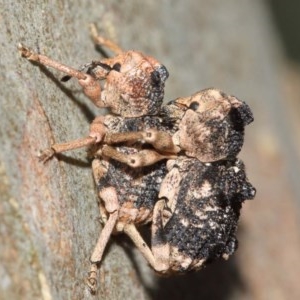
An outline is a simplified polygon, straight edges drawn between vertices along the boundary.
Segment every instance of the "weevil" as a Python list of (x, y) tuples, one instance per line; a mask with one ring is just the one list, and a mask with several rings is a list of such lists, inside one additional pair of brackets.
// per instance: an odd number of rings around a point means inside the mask
[[(79, 70), (69, 67), (46, 56), (37, 53), (20, 43), (19, 48), (21, 55), (29, 60), (61, 71), (68, 76), (63, 77), (64, 81), (74, 77), (82, 87), (84, 93), (97, 107), (110, 109), (110, 114), (103, 116), (96, 117), (90, 126), (89, 136), (73, 141), (61, 144), (55, 144), (41, 153), (40, 160), (44, 163), (58, 153), (86, 146), (90, 148), (90, 154), (95, 158), (92, 163), (92, 168), (100, 199), (100, 212), (104, 225), (94, 250), (90, 258), (92, 264), (87, 283), (91, 291), (95, 293), (97, 286), (97, 267), (101, 261), (107, 243), (112, 233), (124, 232), (130, 236), (135, 244), (140, 245), (141, 237), (135, 227), (151, 221), (154, 206), (157, 199), (161, 182), (166, 173), (165, 159), (173, 157), (178, 148), (174, 146), (166, 132), (173, 133), (173, 123), (165, 121), (160, 114), (164, 93), (164, 86), (168, 76), (168, 72), (165, 66), (152, 57), (137, 51), (124, 51), (116, 44), (100, 36), (93, 24), (90, 29), (95, 42), (112, 50), (117, 55), (111, 58), (106, 58), (86, 64)], [(131, 132), (140, 131), (144, 132), (151, 129), (159, 130), (159, 136), (163, 138), (163, 148), (171, 153), (158, 153), (154, 148), (130, 137)], [(124, 162), (118, 153), (127, 155)], [(104, 80), (103, 88), (99, 81)], [(117, 155), (115, 159), (110, 158)], [(125, 133), (125, 142), (123, 139)]]
[(167, 165), (168, 173), (164, 178), (160, 188), (159, 198), (155, 205), (152, 221), (151, 234), (151, 249), (145, 250), (145, 243), (140, 243), (140, 248), (147, 260), (154, 270), (161, 274), (182, 274), (188, 271), (198, 270), (207, 264), (222, 257), (226, 259), (236, 250), (237, 246), (236, 232), (242, 204), (245, 200), (254, 198), (256, 190), (247, 179), (243, 162), (236, 158), (242, 147), (244, 139), (244, 127), (253, 121), (252, 112), (246, 103), (239, 100), (216, 89), (207, 89), (190, 96), (176, 99), (163, 108), (167, 113), (168, 117), (175, 115), (178, 123), (177, 130), (172, 137), (174, 145), (178, 145), (181, 150), (177, 158), (168, 160)]
[(241, 160), (237, 159), (216, 161), (211, 163), (202, 163), (198, 159), (182, 156), (177, 159), (168, 163), (168, 173), (164, 179), (159, 196), (159, 200), (155, 205), (153, 218), (151, 248), (154, 262), (154, 269), (163, 274), (182, 274), (188, 271), (195, 271), (220, 258), (227, 259), (237, 248), (236, 232), (242, 204), (245, 200), (254, 198), (255, 190), (246, 177), (244, 165)]

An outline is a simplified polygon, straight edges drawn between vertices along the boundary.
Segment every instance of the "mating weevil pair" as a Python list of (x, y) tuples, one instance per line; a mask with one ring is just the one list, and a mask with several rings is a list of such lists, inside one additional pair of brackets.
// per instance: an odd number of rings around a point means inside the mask
[[(244, 127), (253, 120), (249, 107), (244, 103), (215, 89), (203, 90), (189, 97), (179, 98), (163, 106), (164, 85), (168, 75), (167, 69), (155, 59), (136, 51), (123, 51), (115, 44), (99, 36), (94, 25), (90, 31), (95, 42), (112, 50), (117, 56), (88, 63), (79, 71), (36, 53), (22, 45), (18, 45), (21, 55), (29, 60), (57, 69), (68, 75), (65, 79), (73, 77), (77, 79), (85, 94), (96, 106), (109, 108), (112, 113), (97, 118), (91, 123), (89, 136), (63, 144), (55, 144), (41, 154), (40, 159), (45, 162), (57, 153), (86, 146), (90, 146), (90, 151), (94, 158), (92, 167), (100, 199), (100, 212), (104, 225), (91, 258), (91, 268), (87, 282), (92, 292), (96, 292), (97, 280), (97, 266), (101, 261), (105, 247), (112, 233), (125, 232), (139, 249), (152, 267), (160, 274), (182, 273), (189, 270), (197, 270), (209, 262), (221, 257), (226, 258), (235, 251), (237, 243), (235, 237), (241, 205), (244, 200), (254, 198), (255, 190), (246, 177), (243, 163), (236, 158), (243, 144)], [(151, 222), (151, 249), (144, 241), (136, 226)], [(99, 81), (106, 80), (102, 88)]]

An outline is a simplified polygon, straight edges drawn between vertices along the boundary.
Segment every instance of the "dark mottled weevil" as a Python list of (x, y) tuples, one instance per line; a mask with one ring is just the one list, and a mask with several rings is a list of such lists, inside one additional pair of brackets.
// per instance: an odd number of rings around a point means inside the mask
[(151, 232), (152, 236), (151, 247), (147, 252), (143, 249), (146, 258), (150, 265), (160, 274), (180, 274), (193, 270), (197, 270), (221, 257), (227, 259), (237, 248), (236, 232), (242, 204), (245, 200), (254, 198), (256, 191), (247, 179), (243, 162), (236, 158), (242, 147), (244, 139), (244, 127), (253, 121), (252, 113), (247, 104), (216, 89), (206, 89), (188, 97), (178, 98), (162, 109), (167, 111), (168, 117), (174, 115), (178, 121), (177, 131), (172, 137), (173, 143), (181, 149), (177, 158), (168, 160), (167, 165), (168, 172), (161, 185), (159, 197), (154, 209)]
[[(166, 132), (172, 133), (172, 120), (168, 123), (159, 115), (164, 93), (164, 85), (168, 75), (167, 69), (155, 59), (136, 51), (124, 51), (114, 43), (98, 35), (96, 28), (92, 24), (91, 28), (92, 36), (95, 42), (112, 50), (117, 55), (87, 64), (79, 71), (55, 61), (46, 56), (37, 53), (22, 45), (18, 45), (21, 55), (31, 61), (57, 69), (67, 74), (64, 79), (76, 78), (83, 89), (84, 94), (98, 107), (110, 108), (111, 114), (97, 117), (90, 126), (89, 136), (63, 144), (55, 144), (41, 153), (40, 160), (45, 162), (58, 153), (86, 146), (90, 146), (90, 153), (94, 158), (92, 167), (100, 198), (100, 212), (104, 226), (90, 259), (92, 264), (87, 283), (93, 293), (97, 285), (97, 267), (101, 261), (104, 250), (111, 234), (119, 232), (124, 232), (131, 237), (134, 243), (140, 245), (142, 240), (135, 226), (151, 222), (154, 205), (157, 199), (161, 182), (166, 173), (166, 166), (162, 159), (176, 157), (166, 151), (163, 155), (131, 136), (131, 132), (151, 130), (159, 130), (158, 135), (163, 141), (163, 148), (175, 154), (178, 149), (173, 144)], [(100, 80), (106, 80), (102, 88), (100, 84)], [(113, 143), (114, 147), (108, 146)]]

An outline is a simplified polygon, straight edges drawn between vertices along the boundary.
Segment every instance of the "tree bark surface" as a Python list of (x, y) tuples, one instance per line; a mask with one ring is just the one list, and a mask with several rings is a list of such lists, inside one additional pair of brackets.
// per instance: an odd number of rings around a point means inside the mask
[[(1, 43), (0, 76), (1, 93), (0, 98), (0, 197), (1, 229), (0, 252), (0, 299), (56, 299), (224, 299), (245, 296), (267, 299), (272, 289), (276, 291), (271, 299), (284, 299), (285, 293), (294, 289), (298, 284), (281, 278), (281, 269), (297, 269), (292, 262), (299, 251), (299, 239), (295, 234), (296, 215), (293, 201), (299, 194), (293, 163), (298, 163), (281, 99), (278, 57), (277, 49), (267, 12), (261, 1), (170, 1), (78, 1), (0, 1), (0, 39)], [(166, 100), (190, 94), (207, 87), (217, 87), (246, 101), (254, 111), (255, 123), (247, 128), (245, 149), (241, 155), (246, 162), (250, 180), (258, 189), (258, 198), (244, 206), (243, 228), (247, 230), (241, 234), (241, 246), (238, 254), (228, 262), (221, 262), (196, 274), (168, 279), (160, 278), (153, 273), (127, 239), (114, 238), (107, 250), (100, 272), (99, 292), (92, 297), (83, 284), (89, 267), (89, 257), (101, 230), (96, 192), (90, 166), (84, 150), (73, 151), (43, 164), (37, 160), (38, 153), (52, 144), (72, 140), (86, 135), (93, 117), (102, 113), (85, 98), (74, 80), (63, 84), (59, 79), (64, 75), (54, 70), (36, 66), (20, 57), (16, 48), (19, 42), (68, 65), (75, 67), (99, 58), (89, 37), (88, 24), (94, 21), (103, 34), (127, 49), (137, 49), (155, 57), (166, 65), (170, 73), (166, 89)], [(278, 267), (274, 266), (269, 254), (281, 245), (272, 229), (277, 223), (271, 218), (284, 218), (288, 213), (290, 222), (278, 229), (281, 235), (290, 232), (285, 238), (297, 245), (282, 259), (282, 252), (277, 255)], [(263, 258), (267, 266), (267, 271), (259, 262), (258, 256)], [(274, 280), (262, 282), (261, 273)], [(286, 282), (281, 286), (274, 283), (279, 277)], [(272, 207), (267, 203), (265, 199), (272, 199)], [(262, 173), (261, 168), (268, 169), (267, 173)]]

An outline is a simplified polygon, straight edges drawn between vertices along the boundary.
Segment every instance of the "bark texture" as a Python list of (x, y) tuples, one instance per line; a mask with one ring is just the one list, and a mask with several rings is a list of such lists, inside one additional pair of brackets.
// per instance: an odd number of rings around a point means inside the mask
[[(239, 299), (248, 297), (258, 299), (284, 299), (287, 292), (294, 299), (299, 297), (296, 278), (300, 269), (297, 254), (300, 248), (295, 201), (300, 196), (296, 172), (299, 162), (290, 133), (281, 94), (277, 48), (266, 8), (261, 1), (207, 0), (167, 1), (78, 1), (0, 1), (0, 39), (1, 43), (0, 76), (1, 93), (0, 98), (0, 215), (0, 299), (194, 299)], [(37, 159), (38, 150), (49, 147), (53, 142), (69, 141), (87, 134), (90, 121), (99, 113), (82, 95), (78, 86), (72, 81), (64, 84), (59, 81), (62, 75), (56, 71), (38, 67), (21, 58), (17, 51), (17, 44), (21, 42), (68, 65), (76, 67), (99, 57), (89, 37), (88, 26), (89, 22), (95, 22), (103, 33), (127, 49), (138, 49), (155, 57), (166, 65), (171, 75), (167, 83), (166, 100), (187, 95), (204, 88), (215, 86), (248, 102), (254, 111), (255, 123), (247, 128), (245, 149), (241, 155), (248, 167), (250, 181), (258, 188), (258, 195), (254, 201), (245, 205), (242, 218), (241, 245), (237, 255), (228, 262), (220, 262), (199, 273), (165, 280), (155, 276), (126, 238), (115, 238), (107, 250), (100, 274), (100, 286), (97, 295), (91, 296), (86, 289), (83, 282), (89, 267), (89, 258), (101, 228), (98, 218), (97, 199), (89, 163), (83, 150), (70, 152), (43, 165)], [(289, 251), (281, 248), (282, 242), (277, 236), (284, 236), (284, 244), (294, 244)], [(292, 281), (282, 275), (284, 269), (289, 270)]]

